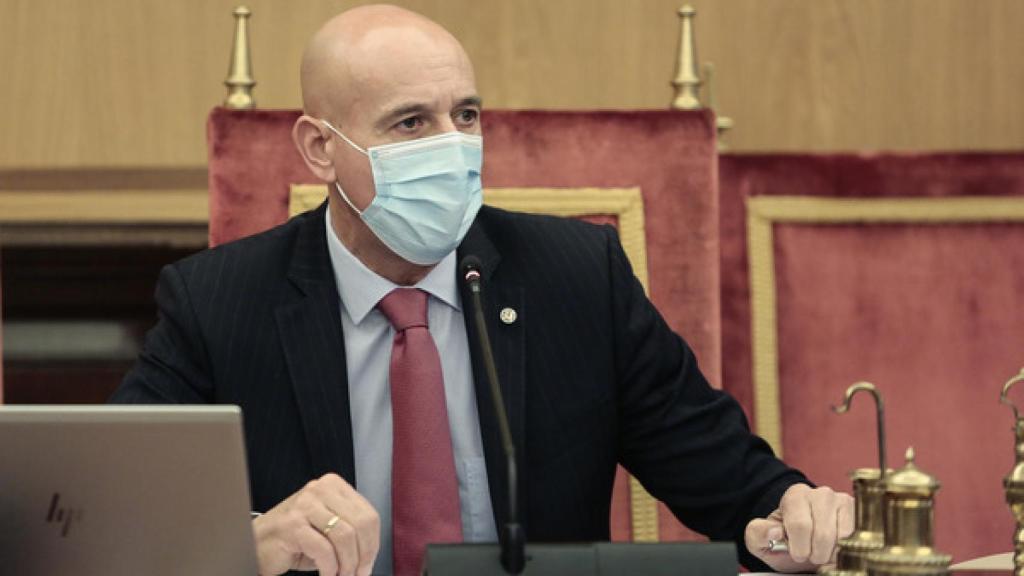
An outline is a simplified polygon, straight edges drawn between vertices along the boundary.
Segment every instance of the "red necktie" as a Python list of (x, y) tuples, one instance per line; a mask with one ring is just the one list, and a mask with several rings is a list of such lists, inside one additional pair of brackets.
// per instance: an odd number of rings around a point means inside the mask
[(390, 381), (393, 422), (392, 514), (394, 576), (419, 576), (427, 543), (463, 541), (458, 487), (439, 354), (427, 326), (427, 294), (419, 289), (397, 288), (382, 299), (378, 305), (395, 329), (390, 367)]

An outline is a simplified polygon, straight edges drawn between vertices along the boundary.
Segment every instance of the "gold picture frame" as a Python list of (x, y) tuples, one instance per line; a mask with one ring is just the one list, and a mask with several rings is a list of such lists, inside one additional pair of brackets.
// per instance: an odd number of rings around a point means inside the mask
[(751, 314), (752, 374), (756, 431), (770, 444), (778, 456), (783, 455), (776, 312), (777, 303), (774, 252), (774, 225), (779, 224), (844, 224), (857, 223), (880, 224), (965, 224), (991, 222), (1024, 222), (1024, 197), (971, 197), (848, 199), (799, 196), (760, 196), (747, 198), (747, 239)]

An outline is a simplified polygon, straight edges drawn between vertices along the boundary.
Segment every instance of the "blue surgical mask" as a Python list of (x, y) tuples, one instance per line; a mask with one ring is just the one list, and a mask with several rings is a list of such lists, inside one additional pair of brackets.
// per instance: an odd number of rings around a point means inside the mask
[(341, 196), (384, 244), (396, 254), (407, 261), (421, 265), (436, 264), (457, 247), (466, 234), (482, 203), (481, 169), (482, 163), (482, 137), (452, 131), (435, 136), (362, 149), (324, 119), (326, 126), (352, 147), (369, 157), (377, 195), (364, 211), (357, 209), (336, 181), (335, 185)]

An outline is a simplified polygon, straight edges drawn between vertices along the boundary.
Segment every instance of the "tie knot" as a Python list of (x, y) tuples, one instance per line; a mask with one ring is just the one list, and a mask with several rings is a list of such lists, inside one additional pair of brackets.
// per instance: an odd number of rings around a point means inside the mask
[(378, 307), (388, 319), (396, 331), (400, 332), (412, 327), (428, 327), (427, 314), (427, 293), (421, 290), (413, 288), (397, 288), (388, 294), (378, 303)]

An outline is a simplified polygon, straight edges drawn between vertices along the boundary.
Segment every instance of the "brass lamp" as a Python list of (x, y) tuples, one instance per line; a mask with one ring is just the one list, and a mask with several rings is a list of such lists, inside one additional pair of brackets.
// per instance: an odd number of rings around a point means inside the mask
[(885, 492), (885, 472), (892, 473), (887, 469), (886, 460), (884, 418), (884, 406), (881, 396), (874, 385), (868, 382), (859, 382), (852, 385), (846, 390), (843, 404), (832, 409), (841, 415), (849, 410), (852, 399), (855, 394), (862, 391), (869, 392), (876, 401), (877, 438), (879, 461), (879, 468), (862, 468), (854, 470), (850, 475), (852, 481), (855, 501), (855, 530), (849, 537), (841, 539), (838, 544), (837, 561), (834, 566), (824, 566), (818, 570), (819, 574), (831, 576), (866, 576), (867, 558), (870, 553), (881, 550), (884, 545), (883, 524), (883, 496)]
[(818, 574), (832, 576), (865, 576), (867, 572), (867, 558), (870, 553), (881, 550), (884, 546), (883, 521), (883, 511), (884, 481), (878, 468), (859, 468), (850, 473), (855, 501), (855, 530), (850, 536), (839, 540), (835, 566), (824, 566), (819, 569)]
[(1008, 398), (1009, 391), (1015, 384), (1024, 380), (1024, 368), (1019, 374), (1005, 383), (1000, 396), (1000, 402), (1009, 405), (1013, 410), (1015, 421), (1015, 464), (1011, 471), (1004, 479), (1004, 487), (1007, 501), (1016, 523), (1016, 528), (1013, 539), (1014, 545), (1014, 565), (1013, 572), (1014, 576), (1024, 576), (1024, 421), (1021, 417), (1016, 407)]
[(913, 447), (906, 451), (906, 465), (888, 477), (885, 483), (884, 507), (885, 545), (883, 549), (869, 554), (867, 560), (867, 572), (869, 576), (944, 576), (949, 574), (951, 556), (936, 551), (933, 546), (934, 496), (940, 485), (934, 477), (916, 467)]

